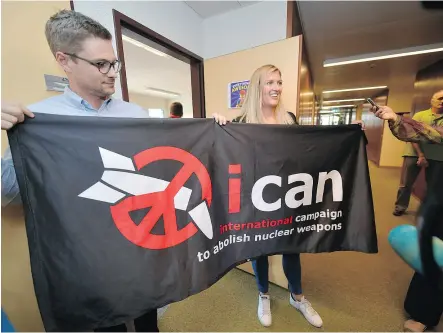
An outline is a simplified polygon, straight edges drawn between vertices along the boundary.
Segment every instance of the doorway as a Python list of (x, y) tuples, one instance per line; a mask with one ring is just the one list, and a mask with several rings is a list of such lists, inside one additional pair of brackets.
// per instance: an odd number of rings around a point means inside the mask
[(151, 117), (157, 117), (164, 118), (169, 117), (169, 106), (176, 101), (183, 105), (183, 117), (188, 118), (202, 118), (206, 117), (204, 94), (203, 67), (203, 59), (132, 19), (113, 9), (117, 50), (118, 56), (122, 63), (121, 75), (122, 93), (123, 100), (140, 105), (148, 111)]
[(335, 108), (331, 108), (327, 110), (321, 110), (319, 113), (319, 125), (346, 125), (351, 124), (354, 119), (355, 121), (356, 115), (356, 108), (348, 108), (344, 109), (339, 107)]

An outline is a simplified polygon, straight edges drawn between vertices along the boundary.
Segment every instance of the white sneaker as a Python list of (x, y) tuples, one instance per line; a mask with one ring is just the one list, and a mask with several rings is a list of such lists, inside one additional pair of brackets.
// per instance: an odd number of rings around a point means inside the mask
[(269, 295), (259, 294), (258, 312), (258, 316), (259, 320), (263, 326), (267, 327), (271, 326), (272, 322), (272, 318), (270, 306), (270, 297)]
[(290, 304), (303, 314), (307, 321), (312, 325), (318, 328), (322, 327), (323, 323), (321, 318), (318, 313), (314, 310), (310, 302), (303, 296), (302, 300), (300, 301), (295, 300), (292, 296), (292, 294), (290, 294)]

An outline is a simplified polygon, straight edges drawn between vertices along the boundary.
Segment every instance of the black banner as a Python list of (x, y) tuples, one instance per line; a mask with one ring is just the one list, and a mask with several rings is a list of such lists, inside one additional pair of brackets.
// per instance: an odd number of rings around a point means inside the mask
[(185, 298), (208, 288), (235, 266), (257, 256), (287, 253), (314, 253), (340, 251), (378, 252), (371, 191), (363, 133), (359, 126), (297, 126), (234, 124), (221, 126), (208, 119), (131, 119), (60, 116), (39, 114), (8, 133), (25, 211), (34, 286), (46, 331), (79, 331), (116, 325), (139, 316), (148, 311)]

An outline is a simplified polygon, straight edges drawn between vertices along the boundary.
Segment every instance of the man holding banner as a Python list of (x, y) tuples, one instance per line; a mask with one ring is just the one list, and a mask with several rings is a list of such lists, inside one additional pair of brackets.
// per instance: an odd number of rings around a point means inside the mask
[[(70, 84), (65, 90), (63, 95), (53, 97), (27, 107), (13, 104), (2, 104), (1, 120), (2, 124), (2, 130), (9, 130), (18, 123), (24, 122), (26, 117), (34, 118), (34, 113), (58, 114), (63, 116), (100, 117), (114, 117), (147, 118), (149, 114), (139, 106), (116, 99), (111, 98), (115, 91), (115, 81), (121, 66), (120, 61), (116, 59), (112, 44), (112, 36), (108, 30), (99, 23), (81, 14), (74, 11), (63, 10), (51, 17), (46, 24), (45, 33), (50, 48), (56, 60), (68, 77)], [(9, 147), (1, 161), (2, 169), (2, 206), (12, 203), (20, 203), (21, 199), (15, 169)], [(148, 311), (133, 322), (126, 323), (131, 327), (135, 326), (136, 331), (144, 331), (153, 332), (158, 331), (157, 324), (157, 309)], [(126, 331), (125, 323), (111, 327), (95, 327), (97, 331)]]

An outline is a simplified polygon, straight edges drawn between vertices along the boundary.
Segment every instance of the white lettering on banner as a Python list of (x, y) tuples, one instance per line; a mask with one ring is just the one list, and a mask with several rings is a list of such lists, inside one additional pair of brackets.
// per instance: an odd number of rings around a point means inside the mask
[(296, 223), (297, 222), (302, 222), (312, 220), (316, 220), (319, 218), (327, 218), (331, 220), (335, 220), (343, 216), (343, 212), (341, 210), (337, 211), (330, 211), (328, 208), (327, 211), (323, 211), (312, 213), (305, 215), (300, 215), (295, 218)]
[[(289, 175), (288, 180), (288, 184), (291, 184), (295, 182), (302, 182), (305, 184), (294, 187), (288, 191), (285, 196), (285, 202), (286, 206), (293, 209), (302, 206), (311, 205), (312, 203), (313, 179), (311, 175), (304, 173)], [(271, 203), (265, 202), (263, 198), (263, 191), (266, 186), (272, 184), (282, 187), (282, 177), (274, 175), (268, 175), (257, 180), (252, 189), (251, 195), (252, 203), (258, 210), (267, 212), (272, 211), (276, 211), (282, 207), (281, 198)], [(323, 202), (325, 186), (327, 180), (331, 180), (332, 184), (332, 198), (334, 202), (341, 201), (343, 200), (343, 182), (340, 174), (336, 169), (329, 172), (320, 172), (319, 175), (316, 194), (316, 203)], [(295, 195), (302, 192), (304, 193), (303, 198), (299, 200), (295, 200)]]
[(281, 208), (281, 198), (272, 203), (266, 203), (263, 198), (263, 191), (266, 186), (270, 184), (274, 184), (280, 187), (282, 186), (282, 179), (278, 176), (273, 175), (271, 176), (266, 176), (259, 179), (254, 185), (252, 189), (251, 197), (253, 205), (258, 209), (262, 211), (273, 211), (277, 210)]
[(337, 223), (339, 224), (330, 224), (332, 225), (326, 224), (327, 225), (320, 224), (303, 227), (297, 227), (297, 231), (298, 233), (302, 233), (312, 231), (317, 231), (317, 233), (318, 233), (324, 230), (325, 231), (338, 231), (342, 229), (342, 223)]
[[(312, 201), (312, 197), (313, 179), (311, 175), (304, 173), (294, 174), (288, 177), (288, 184), (291, 184), (297, 181), (301, 181), (304, 182), (304, 185), (298, 186), (291, 189), (286, 193), (285, 200), (287, 207), (295, 209), (302, 205), (310, 205)], [(295, 195), (299, 193), (304, 192), (303, 200), (295, 200)]]
[(316, 203), (323, 202), (324, 190), (326, 180), (331, 179), (333, 188), (332, 187), (333, 195), (333, 201), (343, 201), (343, 189), (342, 178), (339, 172), (335, 170), (333, 170), (328, 173), (324, 172), (320, 172), (318, 182), (316, 199)]

